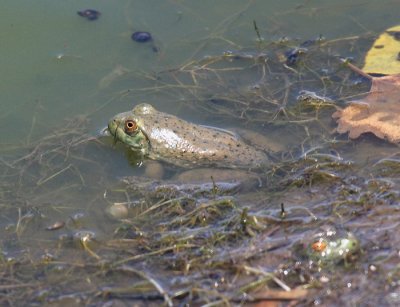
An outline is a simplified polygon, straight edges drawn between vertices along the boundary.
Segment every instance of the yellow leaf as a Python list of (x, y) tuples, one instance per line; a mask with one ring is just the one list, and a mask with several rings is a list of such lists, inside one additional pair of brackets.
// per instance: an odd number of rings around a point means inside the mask
[(364, 67), (363, 66), (362, 70), (367, 73), (394, 74), (400, 74), (400, 25), (393, 27), (388, 29), (380, 35), (366, 55)]

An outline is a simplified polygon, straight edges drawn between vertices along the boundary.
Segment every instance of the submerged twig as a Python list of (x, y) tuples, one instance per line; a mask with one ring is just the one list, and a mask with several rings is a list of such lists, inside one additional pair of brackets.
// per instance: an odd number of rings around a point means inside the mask
[(134, 273), (138, 275), (152, 284), (156, 289), (164, 298), (165, 303), (169, 306), (172, 307), (173, 303), (167, 292), (164, 289), (158, 281), (153, 278), (148, 274), (142, 271), (136, 269), (131, 266), (126, 265), (122, 265), (119, 269), (125, 272), (130, 272)]
[(366, 73), (348, 61), (346, 60), (342, 60), (342, 62), (352, 70), (362, 76), (370, 80), (374, 79), (373, 78), (372, 76), (367, 73)]

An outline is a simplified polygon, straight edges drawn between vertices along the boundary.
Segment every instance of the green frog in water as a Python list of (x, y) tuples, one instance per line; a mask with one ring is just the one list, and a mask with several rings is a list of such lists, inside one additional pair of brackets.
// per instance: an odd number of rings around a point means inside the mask
[(108, 124), (108, 129), (115, 140), (123, 143), (146, 158), (158, 161), (162, 161), (185, 168), (220, 168), (253, 170), (269, 164), (269, 159), (265, 153), (248, 144), (231, 132), (226, 130), (194, 124), (169, 114), (158, 111), (149, 104), (139, 104), (131, 111), (118, 114), (111, 119)]

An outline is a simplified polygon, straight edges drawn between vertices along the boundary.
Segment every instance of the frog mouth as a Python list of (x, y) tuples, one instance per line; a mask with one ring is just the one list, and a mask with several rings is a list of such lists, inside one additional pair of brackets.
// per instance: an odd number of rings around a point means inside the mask
[(116, 121), (112, 120), (114, 121), (110, 121), (107, 127), (107, 128), (103, 129), (106, 130), (113, 138), (113, 146), (115, 146), (116, 145), (118, 141), (118, 136), (117, 138), (118, 133), (117, 132), (121, 125), (121, 123), (120, 122), (116, 123)]
[(99, 132), (100, 136), (107, 136), (107, 137), (112, 135), (108, 127), (109, 126), (106, 126), (102, 128)]

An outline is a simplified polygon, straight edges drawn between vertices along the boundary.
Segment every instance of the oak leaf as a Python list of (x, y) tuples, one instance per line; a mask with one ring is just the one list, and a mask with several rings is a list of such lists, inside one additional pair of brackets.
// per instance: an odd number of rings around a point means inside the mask
[(344, 133), (349, 132), (349, 137), (354, 139), (364, 133), (371, 132), (379, 138), (385, 139), (393, 143), (400, 143), (400, 74), (391, 75), (380, 77), (373, 77), (364, 73), (349, 63), (350, 68), (360, 73), (371, 80), (371, 88), (367, 96), (362, 99), (353, 101), (345, 109), (336, 111), (332, 116), (337, 122), (338, 126), (335, 130), (339, 133)]

